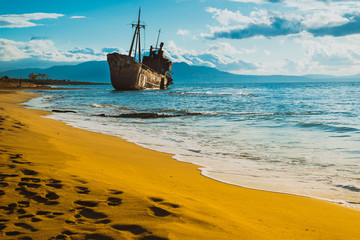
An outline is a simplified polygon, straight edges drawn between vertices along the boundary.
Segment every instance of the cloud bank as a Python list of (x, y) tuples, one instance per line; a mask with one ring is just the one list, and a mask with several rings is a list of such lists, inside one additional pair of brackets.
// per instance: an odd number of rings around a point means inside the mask
[(18, 41), (14, 41), (6, 39), (0, 39), (0, 61), (7, 61), (25, 59), (30, 58), (38, 60), (41, 60), (57, 62), (80, 62), (98, 60), (106, 60), (106, 53), (89, 48), (75, 48), (72, 50), (66, 51), (58, 49), (54, 44), (52, 40), (34, 37), (32, 40), (24, 42)]
[(239, 11), (233, 11), (209, 7), (206, 9), (221, 26), (209, 26), (210, 32), (201, 34), (201, 37), (209, 39), (225, 38), (234, 39), (242, 39), (256, 37), (268, 37), (268, 38), (298, 34), (305, 32), (312, 34), (315, 37), (329, 36), (338, 37), (356, 34), (360, 34), (360, 1), (336, 1), (314, 0), (295, 1), (293, 0), (282, 1), (256, 0), (236, 0), (236, 2), (263, 4), (276, 4), (282, 7), (277, 11), (274, 10), (270, 11), (258, 8), (246, 15), (243, 14)]
[(87, 17), (84, 16), (71, 16), (70, 19), (83, 19)]
[[(166, 47), (166, 56), (174, 62), (184, 62), (190, 65), (205, 66), (220, 69), (218, 70), (229, 71), (254, 70), (258, 68), (255, 64), (243, 61), (239, 57), (243, 52), (236, 49), (228, 43), (224, 42), (210, 45), (210, 47), (205, 51), (186, 50), (181, 48), (176, 45), (174, 41), (169, 41)], [(243, 51), (249, 51), (248, 49)]]
[(45, 19), (56, 19), (64, 16), (63, 14), (55, 13), (30, 13), (28, 14), (12, 14), (0, 15), (0, 28), (22, 28), (39, 26), (44, 25), (39, 23), (35, 23), (32, 21), (37, 21)]

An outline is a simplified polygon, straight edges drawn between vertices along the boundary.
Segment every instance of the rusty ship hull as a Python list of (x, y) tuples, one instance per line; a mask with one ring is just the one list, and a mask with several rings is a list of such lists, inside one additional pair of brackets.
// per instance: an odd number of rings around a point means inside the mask
[(136, 62), (133, 57), (117, 53), (112, 53), (107, 55), (107, 60), (109, 65), (110, 71), (111, 82), (113, 87), (117, 90), (133, 90), (156, 89), (166, 89), (170, 82), (167, 76), (156, 72), (151, 69), (147, 66), (141, 63)]
[[(116, 52), (107, 55), (107, 59), (109, 66), (112, 86), (117, 90), (133, 90), (156, 89), (165, 89), (172, 84), (172, 74), (171, 70), (172, 66), (172, 61), (171, 61), (165, 57), (163, 48), (164, 44), (162, 41), (159, 48), (157, 46), (160, 34), (160, 30), (155, 48), (150, 46), (149, 56), (142, 56), (140, 30), (145, 29), (145, 25), (140, 23), (140, 16), (141, 10), (140, 8), (137, 23), (131, 25), (135, 29), (128, 55), (121, 54)], [(131, 56), (134, 49), (134, 57)]]

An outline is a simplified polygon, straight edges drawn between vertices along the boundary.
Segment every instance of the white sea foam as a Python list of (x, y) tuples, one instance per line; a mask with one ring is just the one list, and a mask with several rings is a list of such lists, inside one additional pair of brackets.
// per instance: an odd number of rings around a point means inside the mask
[(360, 209), (359, 204), (350, 204), (349, 201), (355, 202), (359, 201), (359, 197), (357, 193), (349, 194), (336, 190), (329, 186), (323, 183), (316, 182), (316, 179), (299, 181), (299, 177), (306, 177), (297, 172), (299, 168), (290, 169), (285, 166), (273, 167), (275, 166), (264, 162), (250, 161), (251, 157), (237, 158), (231, 155), (216, 154), (213, 149), (201, 146), (191, 138), (184, 137), (175, 141), (165, 135), (148, 131), (140, 125), (132, 128), (125, 124), (99, 117), (93, 117), (63, 113), (57, 113), (46, 117), (65, 122), (71, 126), (87, 130), (115, 136), (122, 138), (146, 148), (167, 153), (174, 154), (174, 159), (184, 162), (192, 163), (201, 166), (200, 170), (203, 175), (212, 179), (226, 183), (254, 189), (305, 196), (321, 199)]

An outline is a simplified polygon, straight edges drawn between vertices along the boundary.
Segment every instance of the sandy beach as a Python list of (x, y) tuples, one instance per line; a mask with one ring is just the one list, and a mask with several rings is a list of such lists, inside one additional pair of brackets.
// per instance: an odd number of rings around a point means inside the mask
[(173, 160), (171, 155), (146, 149), (116, 137), (87, 131), (71, 127), (62, 122), (41, 117), (51, 113), (43, 111), (26, 109), (20, 104), (35, 96), (29, 93), (6, 91), (0, 91), (0, 239), (166, 239), (347, 239), (358, 239), (360, 235), (360, 212), (356, 210), (325, 201), (303, 197), (255, 190), (229, 185), (201, 176), (197, 166)]

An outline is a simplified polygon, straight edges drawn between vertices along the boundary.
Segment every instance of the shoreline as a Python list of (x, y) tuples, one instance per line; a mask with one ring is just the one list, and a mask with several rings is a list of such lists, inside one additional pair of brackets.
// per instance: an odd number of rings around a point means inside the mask
[[(124, 204), (120, 205), (127, 214), (124, 219), (127, 224), (139, 224), (145, 229), (151, 229), (152, 234), (167, 239), (223, 239), (231, 237), (246, 239), (355, 239), (359, 232), (356, 222), (360, 222), (360, 215), (358, 211), (331, 203), (307, 197), (249, 189), (220, 182), (201, 175), (198, 166), (173, 159), (172, 155), (147, 149), (113, 136), (87, 131), (69, 126), (62, 122), (41, 117), (50, 113), (39, 110), (26, 109), (17, 104), (31, 98), (32, 94), (22, 93), (0, 94), (1, 115), (3, 112), (25, 125), (19, 129), (12, 129), (9, 134), (14, 141), (2, 140), (1, 145), (24, 151), (23, 156), (48, 175), (58, 174), (62, 181), (66, 183), (66, 176), (76, 175), (92, 187), (105, 186), (119, 189), (126, 195), (121, 195)], [(111, 237), (126, 236), (130, 238), (137, 236), (126, 230), (119, 230), (111, 226), (101, 226), (100, 233)], [(39, 149), (29, 146), (28, 137), (39, 143)], [(151, 235), (148, 231), (138, 235), (144, 238)], [(52, 172), (42, 166), (50, 166), (58, 171)], [(92, 195), (92, 200), (103, 197), (100, 195)], [(120, 221), (120, 217), (114, 216), (113, 223)], [(72, 228), (74, 232), (79, 230), (76, 223)], [(65, 191), (66, 199), (71, 198), (71, 194)], [(74, 207), (74, 203), (68, 202), (62, 208), (68, 205)], [(96, 234), (83, 230), (81, 234)], [(61, 225), (51, 227), (65, 228)], [(3, 205), (4, 195), (0, 199)], [(88, 223), (94, 228), (94, 222)], [(131, 200), (137, 203), (131, 205)], [(32, 137), (39, 136), (40, 140)], [(107, 210), (102, 206), (101, 211)], [(88, 218), (82, 216), (78, 219)], [(128, 197), (125, 193), (131, 193)]]
[[(343, 198), (339, 198), (331, 197), (331, 194), (327, 194), (323, 191), (316, 194), (296, 192), (287, 191), (291, 184), (288, 183), (286, 188), (281, 189), (281, 187), (277, 189), (267, 189), (258, 184), (251, 185), (251, 184), (248, 185), (244, 183), (234, 182), (227, 180), (226, 177), (221, 178), (221, 174), (215, 174), (211, 173), (211, 168), (186, 160), (182, 160), (178, 152), (176, 153), (175, 151), (163, 149), (159, 149), (153, 146), (128, 138), (125, 136), (119, 136), (116, 134), (112, 134), (107, 131), (101, 131), (97, 129), (91, 129), (81, 126), (75, 124), (52, 116), (56, 116), (54, 114), (50, 114), (47, 118), (50, 119), (63, 122), (67, 125), (76, 128), (97, 133), (99, 133), (116, 137), (126, 140), (127, 142), (135, 144), (143, 148), (150, 150), (168, 154), (171, 154), (173, 159), (180, 162), (186, 163), (193, 164), (198, 167), (201, 175), (205, 177), (222, 183), (244, 188), (255, 190), (275, 193), (292, 195), (297, 196), (310, 198), (325, 201), (336, 204), (353, 209), (360, 210), (360, 202), (356, 200), (347, 199)], [(67, 110), (62, 111), (58, 111), (61, 113), (72, 112)], [(40, 109), (33, 106), (30, 106), (30, 109)], [(250, 181), (244, 177), (240, 179)], [(39, 96), (40, 99), (43, 96)], [(23, 105), (27, 105), (24, 102)], [(54, 112), (59, 110), (53, 110)], [(318, 193), (315, 190), (314, 193)]]
[[(356, 202), (348, 201), (341, 199), (334, 199), (323, 197), (303, 194), (297, 193), (286, 192), (286, 191), (269, 190), (254, 186), (255, 187), (235, 183), (221, 179), (211, 175), (211, 174), (205, 172), (210, 171), (205, 167), (188, 161), (181, 160), (175, 155), (178, 155), (169, 151), (162, 151), (155, 148), (149, 147), (148, 145), (142, 144), (136, 141), (133, 141), (129, 139), (124, 137), (120, 137), (115, 135), (101, 132), (102, 131), (91, 130), (75, 126), (65, 121), (59, 120), (55, 118), (50, 117), (50, 119), (58, 121), (63, 122), (68, 126), (88, 131), (107, 135), (117, 137), (124, 140), (128, 142), (149, 150), (158, 152), (172, 155), (172, 159), (176, 161), (184, 163), (191, 164), (198, 167), (197, 169), (203, 177), (205, 177), (218, 182), (238, 187), (259, 191), (269, 192), (273, 193), (290, 195), (325, 201), (353, 209), (360, 211), (360, 202)], [(53, 116), (51, 113), (49, 116)]]

